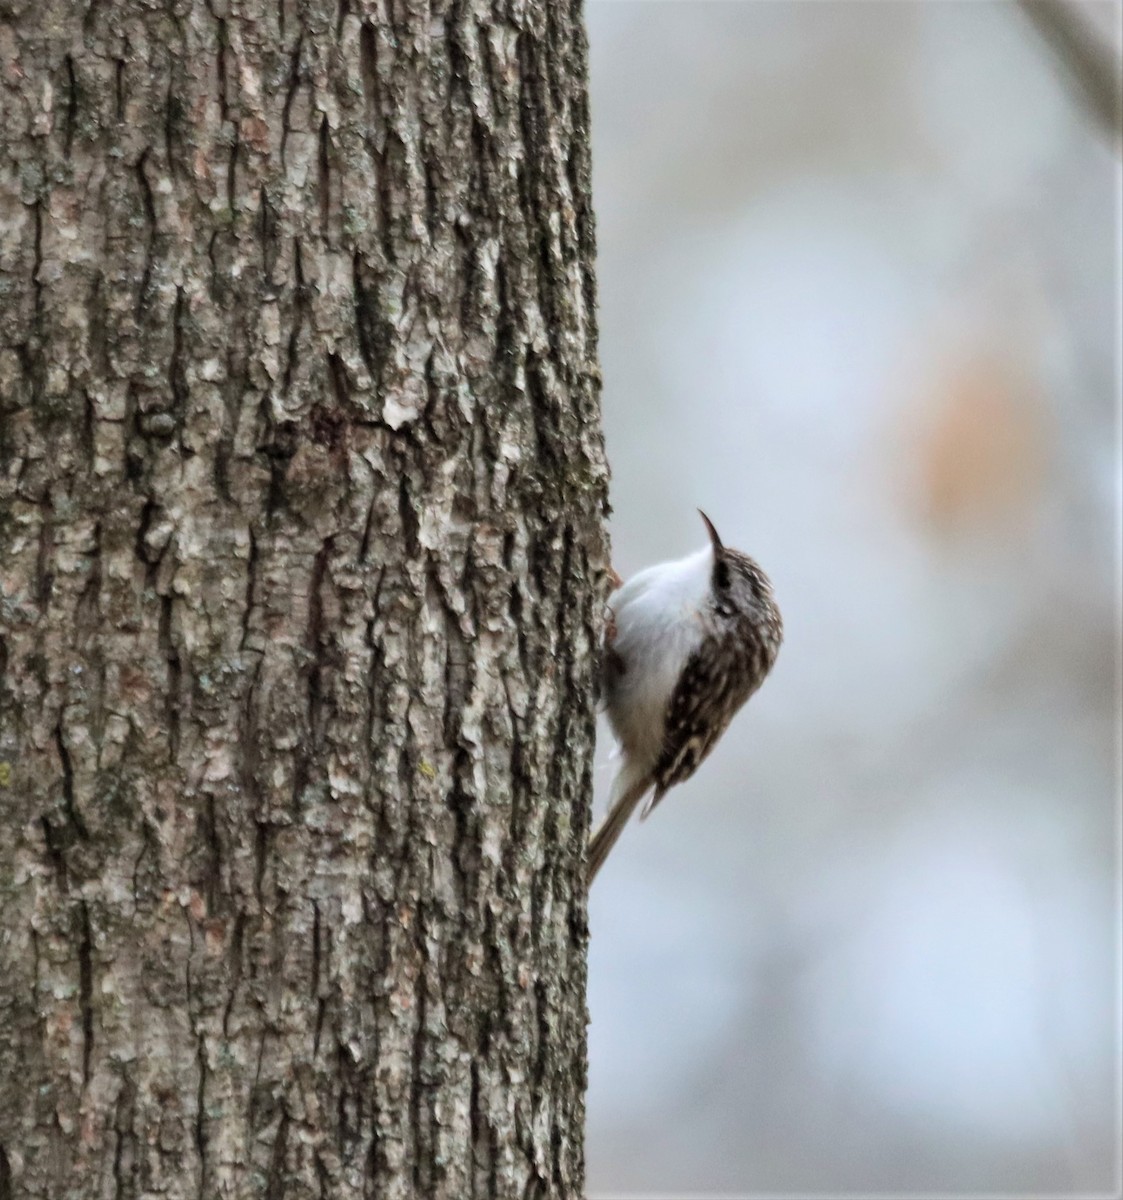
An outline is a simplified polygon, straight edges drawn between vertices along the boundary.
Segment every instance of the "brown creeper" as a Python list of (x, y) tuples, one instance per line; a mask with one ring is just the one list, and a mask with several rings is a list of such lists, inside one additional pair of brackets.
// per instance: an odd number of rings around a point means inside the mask
[(620, 745), (622, 763), (614, 781), (607, 815), (589, 841), (588, 882), (595, 877), (639, 801), (654, 788), (640, 816), (646, 817), (670, 787), (689, 778), (716, 743), (738, 710), (761, 685), (775, 661), (782, 639), (782, 620), (767, 576), (750, 556), (724, 546), (708, 517), (702, 513), (712, 544), (685, 558), (648, 567), (610, 595), (604, 658), (604, 693), (608, 719)]

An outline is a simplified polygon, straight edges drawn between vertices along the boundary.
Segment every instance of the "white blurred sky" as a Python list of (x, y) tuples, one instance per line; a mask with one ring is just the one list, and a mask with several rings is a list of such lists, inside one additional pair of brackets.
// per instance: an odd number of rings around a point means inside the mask
[(1118, 161), (1074, 103), (1017, 7), (977, 0), (905, 4), (591, 2), (589, 15), (605, 418), (613, 480), (615, 566), (624, 574), (702, 544), (697, 505), (771, 573), (786, 617), (786, 643), (774, 674), (698, 774), (623, 839), (592, 895), (589, 1195), (1110, 1193), (1118, 1187), (1119, 938), (1117, 705), (1120, 458), (1118, 439)]

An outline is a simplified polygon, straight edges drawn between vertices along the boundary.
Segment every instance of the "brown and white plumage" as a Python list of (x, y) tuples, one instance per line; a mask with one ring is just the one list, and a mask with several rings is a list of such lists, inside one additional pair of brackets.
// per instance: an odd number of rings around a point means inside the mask
[(711, 750), (736, 713), (761, 684), (774, 663), (782, 638), (782, 622), (767, 576), (748, 555), (725, 547), (704, 513), (711, 544), (689, 557), (647, 568), (617, 589), (609, 599), (610, 615), (604, 666), (605, 703), (609, 721), (619, 742), (623, 762), (615, 779), (606, 817), (589, 842), (588, 869), (591, 883), (640, 800), (652, 792), (641, 816), (646, 816), (672, 786), (689, 778)]

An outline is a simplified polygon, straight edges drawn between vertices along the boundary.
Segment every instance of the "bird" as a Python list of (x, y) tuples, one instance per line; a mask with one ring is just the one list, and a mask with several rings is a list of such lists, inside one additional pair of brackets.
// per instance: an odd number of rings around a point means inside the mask
[(619, 745), (621, 763), (613, 783), (606, 816), (590, 838), (587, 856), (588, 883), (592, 883), (639, 802), (648, 796), (640, 817), (646, 818), (671, 787), (688, 779), (714, 747), (736, 713), (762, 684), (776, 660), (783, 637), (783, 622), (768, 576), (750, 555), (725, 546), (708, 516), (699, 510), (709, 536), (709, 545), (683, 558), (650, 566), (618, 586), (608, 599), (602, 663), (602, 697), (608, 720)]

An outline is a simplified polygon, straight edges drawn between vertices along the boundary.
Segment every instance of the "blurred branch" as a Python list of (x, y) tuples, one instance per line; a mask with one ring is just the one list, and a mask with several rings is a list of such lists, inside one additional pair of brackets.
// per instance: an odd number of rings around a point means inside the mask
[(1065, 74), (1076, 89), (1084, 106), (1100, 126), (1109, 134), (1117, 151), (1123, 146), (1123, 79), (1120, 58), (1071, 0), (1019, 0), (1020, 6), (1050, 49)]

